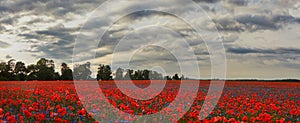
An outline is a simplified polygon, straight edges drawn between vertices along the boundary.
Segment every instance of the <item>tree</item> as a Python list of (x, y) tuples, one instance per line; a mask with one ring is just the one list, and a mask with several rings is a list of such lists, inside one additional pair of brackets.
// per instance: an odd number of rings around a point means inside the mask
[(149, 76), (151, 80), (159, 80), (163, 79), (162, 74), (161, 74), (156, 71), (150, 71), (150, 72)]
[(39, 70), (38, 69), (36, 65), (32, 64), (28, 66), (27, 65), (26, 74), (27, 72), (26, 80), (38, 80), (38, 74), (37, 74)]
[(124, 77), (124, 79), (128, 80), (132, 79), (131, 80), (156, 80), (163, 79), (163, 78), (162, 74), (161, 74), (156, 71), (146, 70), (148, 69), (142, 70), (136, 70), (136, 71), (129, 69), (128, 70), (127, 68), (126, 73)]
[(73, 73), (71, 69), (70, 69), (66, 63), (62, 63), (61, 68), (61, 77), (60, 75), (61, 80), (73, 80)]
[(27, 67), (26, 69), (25, 63), (24, 63), (20, 61), (18, 61), (15, 66), (14, 72), (16, 76), (17, 80), (21, 81), (25, 81), (27, 76)]
[(73, 75), (75, 80), (88, 80), (92, 79), (91, 76), (92, 73), (90, 69), (90, 62), (87, 62), (87, 63), (79, 65), (75, 65)]
[(134, 80), (144, 80), (144, 74), (143, 70), (138, 70), (136, 71), (135, 71), (133, 76)]
[(116, 75), (115, 79), (118, 80), (124, 79), (123, 78), (123, 74), (124, 70), (122, 68), (118, 68), (116, 71)]
[(173, 79), (169, 76), (165, 76), (164, 79), (165, 80), (171, 80)]
[(14, 61), (16, 60), (12, 59), (10, 60), (6, 63), (7, 62), (2, 62), (0, 65), (0, 80), (6, 81), (17, 80), (17, 79), (14, 73), (14, 68), (15, 64)]
[[(36, 64), (32, 64), (27, 66), (22, 61), (18, 61), (16, 64), (14, 59), (9, 60), (8, 62), (4, 62), (0, 63), (0, 80), (4, 81), (21, 80), (19, 81), (30, 80), (41, 80), (45, 81), (52, 80), (73, 80), (73, 76), (77, 80), (88, 80), (92, 79), (91, 75), (92, 73), (90, 69), (92, 63), (88, 62), (83, 64), (75, 65), (74, 72), (70, 69), (66, 63), (61, 63), (61, 77), (58, 72), (55, 72), (55, 65), (53, 60), (44, 58), (40, 58)], [(167, 76), (163, 77), (163, 75), (155, 71), (145, 69), (143, 70), (136, 70), (118, 68), (115, 73), (115, 79), (123, 80), (122, 79), (128, 80), (132, 79), (133, 80), (158, 80), (162, 79), (173, 80), (180, 80), (188, 79), (183, 76), (179, 77), (177, 73), (173, 77)], [(112, 74), (111, 67), (108, 65), (100, 64), (98, 68), (97, 75), (97, 80), (112, 80)]]
[(184, 75), (183, 74), (180, 78), (181, 80), (185, 80), (186, 79)]
[(53, 79), (51, 80), (60, 80), (60, 74), (57, 72), (56, 71), (53, 75)]
[(100, 64), (98, 68), (97, 76), (97, 80), (111, 80), (112, 78), (111, 73), (112, 75), (111, 67), (108, 65), (106, 65)]
[(4, 81), (8, 81), (10, 79), (8, 78), (7, 78), (9, 74), (8, 66), (7, 66), (6, 62), (2, 62), (1, 64), (0, 62), (0, 80)]
[(129, 80), (134, 80), (133, 75), (134, 70), (128, 69), (127, 68), (126, 73), (124, 77), (124, 79)]
[(149, 80), (149, 77), (150, 71), (146, 69), (142, 71), (142, 80)]
[(53, 60), (49, 60), (45, 58), (41, 58), (36, 64), (36, 68), (38, 69), (37, 73), (36, 73), (38, 77), (38, 78), (36, 79), (45, 81), (48, 80), (55, 80), (57, 77), (58, 72), (57, 74), (54, 69), (55, 67), (54, 62)]
[(175, 74), (172, 78), (174, 80), (180, 80), (179, 76), (177, 75), (179, 74)]

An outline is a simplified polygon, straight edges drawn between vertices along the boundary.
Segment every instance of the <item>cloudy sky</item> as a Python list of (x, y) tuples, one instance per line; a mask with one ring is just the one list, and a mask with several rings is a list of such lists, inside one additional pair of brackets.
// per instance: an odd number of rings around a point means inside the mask
[[(210, 55), (204, 42), (203, 37), (199, 37), (192, 25), (187, 24), (185, 21), (174, 15), (158, 11), (141, 11), (129, 14), (113, 22), (114, 18), (124, 14), (124, 10), (128, 10), (137, 6), (133, 6), (119, 2), (115, 2), (114, 5), (109, 7), (109, 12), (92, 12), (102, 4), (105, 0), (0, 0), (0, 61), (7, 61), (12, 58), (23, 61), (28, 64), (35, 63), (38, 59), (43, 57), (55, 60), (57, 68), (61, 62), (66, 62), (72, 65), (73, 50), (77, 36), (81, 36), (80, 29), (84, 26), (92, 32), (84, 32), (85, 36), (94, 35), (97, 29), (107, 29), (100, 41), (97, 48), (93, 48), (83, 51), (80, 63), (91, 61), (94, 63), (111, 64), (113, 63), (114, 69), (119, 65), (124, 66), (129, 61), (130, 68), (137, 69), (145, 68), (153, 69), (170, 74), (180, 71), (178, 62), (181, 61), (190, 71), (185, 75), (192, 77), (196, 76), (192, 62), (197, 62), (201, 73), (201, 77), (206, 78), (210, 78)], [(171, 10), (184, 15), (190, 15), (191, 20), (201, 26), (201, 29), (208, 34), (217, 29), (224, 46), (226, 52), (227, 64), (227, 78), (263, 78), (267, 79), (282, 78), (300, 78), (300, 2), (296, 0), (196, 0), (193, 1), (208, 14), (200, 17), (194, 15), (191, 7), (195, 3), (174, 1), (154, 2), (149, 0), (149, 2), (143, 2), (139, 7), (151, 6), (160, 10)], [(96, 14), (101, 21), (94, 20), (87, 24), (87, 20), (92, 14)], [(84, 53), (91, 54), (97, 52), (95, 58), (91, 57), (84, 57)], [(185, 54), (179, 51), (192, 51), (193, 54)], [(83, 47), (89, 47), (87, 42), (81, 42)], [(215, 40), (215, 38), (204, 38), (210, 40)], [(114, 23), (110, 27), (108, 23)], [(181, 42), (187, 42), (187, 45)], [(178, 49), (173, 52), (172, 49)]]

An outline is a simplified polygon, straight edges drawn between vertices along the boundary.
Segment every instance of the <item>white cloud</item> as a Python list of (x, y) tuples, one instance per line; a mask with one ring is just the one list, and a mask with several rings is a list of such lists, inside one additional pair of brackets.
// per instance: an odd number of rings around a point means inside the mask
[[(0, 60), (5, 59), (6, 54), (29, 63), (34, 63), (39, 57), (46, 57), (54, 59), (59, 64), (65, 61), (70, 62), (72, 58), (73, 48), (75, 39), (81, 27), (93, 10), (99, 6), (104, 0), (93, 1), (91, 0), (84, 1), (80, 0), (70, 1), (53, 0), (49, 1), (41, 0), (20, 0), (8, 1), (0, 1)], [(190, 20), (204, 26), (200, 27), (209, 35), (210, 31), (217, 26), (224, 41), (225, 48), (244, 48), (250, 50), (261, 49), (257, 51), (283, 49), (299, 49), (299, 34), (300, 30), (299, 1), (295, 0), (266, 0), (262, 1), (254, 0), (195, 0), (208, 14), (214, 23), (204, 19), (203, 17), (189, 16)], [(180, 36), (174, 36), (174, 35), (163, 37), (169, 40), (176, 40), (182, 37), (186, 38), (191, 46), (190, 50), (195, 52), (199, 64), (203, 69), (203, 75), (209, 78), (210, 68), (209, 56), (205, 44), (190, 26), (173, 16), (163, 13), (151, 12), (139, 12), (123, 18), (112, 26), (99, 45), (99, 49), (91, 49), (85, 53), (88, 54), (92, 53), (96, 50), (98, 52), (95, 60), (88, 57), (84, 57), (82, 62), (91, 61), (95, 61), (101, 63), (109, 64), (112, 56), (113, 48), (123, 36), (142, 27), (147, 25), (158, 26), (164, 26), (169, 28), (180, 34)], [(232, 52), (228, 53), (229, 77), (289, 77), (288, 74), (277, 73), (273, 70), (280, 70), (290, 74), (292, 77), (299, 76), (294, 68), (299, 65), (299, 55), (290, 53), (285, 55), (280, 54), (256, 53), (244, 55)], [(124, 2), (117, 2), (112, 13), (99, 12), (96, 16), (105, 17), (102, 23), (95, 21), (86, 27), (93, 31), (106, 28), (106, 24), (110, 23), (112, 19), (123, 13), (125, 10), (129, 10), (137, 6), (130, 6)], [(165, 1), (160, 1), (152, 2), (150, 1), (145, 4), (141, 4), (137, 7), (144, 7), (151, 6), (156, 7), (160, 10), (170, 9), (179, 13), (184, 13), (191, 8), (192, 5), (185, 2)], [(154, 49), (144, 54), (136, 54), (135, 58), (141, 65), (145, 55), (153, 57), (155, 63), (147, 63), (148, 67), (152, 65), (174, 65), (176, 62), (169, 59), (161, 59), (170, 57), (170, 54), (165, 54)], [(119, 55), (129, 53), (140, 47), (141, 43), (139, 43), (140, 38), (136, 38), (123, 45)], [(155, 39), (156, 30), (148, 30), (148, 33), (140, 36), (150, 41)], [(85, 32), (84, 35), (89, 37), (97, 35), (97, 33)], [(180, 48), (180, 44), (168, 44), (174, 48)], [(83, 43), (82, 46), (87, 48), (89, 43)], [(177, 69), (173, 69), (168, 72), (174, 73)], [(208, 37), (209, 40), (214, 40), (214, 37)], [(122, 62), (122, 58), (120, 58), (118, 62)], [(189, 58), (185, 58), (188, 63)], [(189, 73), (192, 77), (193, 72)]]

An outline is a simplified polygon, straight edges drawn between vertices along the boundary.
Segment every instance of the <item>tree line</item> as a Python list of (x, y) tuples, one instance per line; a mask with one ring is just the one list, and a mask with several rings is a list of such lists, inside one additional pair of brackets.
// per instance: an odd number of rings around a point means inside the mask
[[(90, 80), (95, 79), (91, 76), (92, 74), (91, 67), (91, 63), (87, 62), (83, 64), (74, 65), (74, 71), (69, 67), (67, 63), (61, 63), (60, 73), (55, 71), (55, 64), (53, 60), (44, 58), (40, 58), (35, 64), (26, 65), (24, 62), (20, 61), (15, 62), (14, 58), (8, 61), (0, 63), (0, 81), (31, 81), (35, 80), (42, 81), (65, 80)], [(180, 78), (177, 73), (173, 77), (167, 76), (163, 76), (160, 72), (145, 69), (143, 70), (136, 70), (119, 68), (113, 73), (109, 65), (99, 64), (97, 73), (96, 78), (98, 80), (114, 80), (112, 79), (121, 80), (159, 80), (163, 79), (170, 80), (174, 80), (187, 79), (182, 75)]]
[(49, 59), (43, 58), (39, 59), (36, 64), (31, 64), (26, 66), (24, 62), (20, 61), (16, 62), (14, 61), (16, 60), (12, 59), (7, 62), (1, 62), (0, 65), (0, 80), (3, 81), (22, 81), (29, 80), (27, 81), (38, 80), (42, 81), (55, 80), (72, 80), (73, 78), (73, 74), (72, 70), (68, 67), (66, 63), (62, 63), (61, 68), (61, 74), (55, 71), (55, 65), (54, 61)]

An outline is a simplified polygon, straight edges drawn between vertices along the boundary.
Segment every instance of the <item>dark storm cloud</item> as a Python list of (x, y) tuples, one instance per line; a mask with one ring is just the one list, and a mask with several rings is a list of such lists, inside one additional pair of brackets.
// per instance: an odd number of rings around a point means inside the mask
[[(55, 8), (49, 8), (46, 6), (53, 5), (53, 3), (56, 3), (56, 6), (62, 7), (69, 7), (68, 4), (63, 4), (66, 3), (67, 3), (68, 0), (64, 1), (52, 0), (51, 1), (45, 0), (18, 0), (14, 1), (1, 3), (4, 4), (6, 9), (4, 10), (10, 10), (9, 12), (13, 13), (17, 13), (17, 12), (33, 10), (39, 9), (41, 10), (46, 8), (47, 9), (51, 10), (55, 10)], [(41, 13), (44, 12), (48, 12), (46, 11), (40, 11)], [(72, 5), (70, 2), (69, 4)], [(55, 6), (51, 6), (54, 7), (56, 7)], [(60, 5), (62, 6), (59, 6)]]
[(245, 31), (249, 31), (251, 32), (261, 30), (277, 30), (283, 27), (284, 25), (292, 23), (298, 23), (300, 22), (299, 19), (288, 15), (273, 15), (275, 16), (267, 15), (239, 15), (241, 16), (231, 17), (227, 17), (220, 19), (214, 19), (214, 21), (216, 24), (218, 30), (221, 31), (241, 32)]
[(275, 67), (278, 66), (284, 66), (286, 68), (293, 69), (299, 71), (300, 63), (299, 65), (300, 55), (298, 54), (266, 54), (258, 56), (257, 57), (257, 58), (263, 61), (272, 61), (270, 62), (264, 62), (261, 64), (266, 65), (275, 65)]
[(57, 28), (58, 29), (54, 28), (56, 29), (51, 29), (40, 31), (36, 31), (36, 33), (40, 35), (51, 36), (64, 40), (66, 40), (73, 41), (75, 37), (75, 36), (69, 33), (69, 32), (73, 31), (73, 29)]
[(239, 47), (241, 48), (229, 48), (228, 47), (227, 52), (235, 54), (300, 54), (300, 49), (289, 48), (285, 48), (269, 49), (265, 49), (249, 48), (243, 48)]
[(3, 25), (12, 25), (17, 21), (13, 18), (9, 17), (3, 17), (1, 18), (0, 16), (0, 24)]
[(213, 20), (216, 24), (216, 28), (220, 31), (240, 32), (245, 31), (245, 28), (241, 25), (232, 19), (228, 18), (225, 19)]
[(8, 12), (12, 12), (13, 11), (9, 8), (5, 6), (1, 5), (0, 6), (0, 13)]
[[(15, 30), (17, 30), (21, 33), (16, 34), (18, 38), (15, 42), (23, 42), (31, 44), (31, 47), (28, 49), (21, 49), (21, 51), (29, 53), (34, 57), (38, 58), (42, 57), (46, 57), (53, 58), (61, 60), (69, 60), (70, 62), (73, 53), (74, 41), (82, 23), (76, 21), (72, 27), (73, 28), (66, 28), (62, 25), (68, 22), (76, 20), (79, 16), (84, 16), (100, 5), (104, 0), (49, 0), (16, 0), (14, 1), (0, 1), (0, 34), (6, 32), (11, 33)], [(21, 20), (26, 22), (21, 25), (17, 25), (22, 17), (29, 17), (30, 20)], [(0, 48), (8, 47), (10, 45), (0, 42)], [(14, 27), (14, 30), (7, 30), (4, 26), (10, 26)], [(35, 24), (40, 25), (45, 25), (42, 27), (36, 26)], [(54, 24), (59, 26), (48, 26)], [(95, 27), (96, 25), (92, 25), (89, 27)], [(97, 28), (102, 26), (97, 24)], [(40, 29), (45, 27), (48, 29)], [(74, 17), (78, 17), (75, 20)], [(82, 18), (83, 20), (86, 18)], [(100, 23), (93, 23), (98, 24)]]
[[(2, 1), (2, 6), (5, 6), (5, 9), (1, 9), (2, 11), (0, 12), (5, 12), (12, 13), (16, 13), (24, 11), (33, 10), (38, 8), (42, 5), (43, 1), (39, 0), (16, 0), (14, 1)], [(45, 0), (44, 2), (46, 2)]]
[(192, 0), (195, 2), (200, 2), (213, 3), (219, 2), (221, 0)]
[[(271, 30), (275, 30), (279, 28), (276, 24), (277, 21), (272, 21), (272, 19), (267, 18), (269, 17), (263, 16), (255, 16), (249, 15), (245, 15), (243, 16), (237, 17), (236, 21), (239, 23), (240, 23), (246, 26), (246, 28), (247, 28), (254, 31), (259, 30), (265, 30), (263, 29), (269, 30), (267, 29)], [(253, 27), (254, 26), (256, 27)]]
[(133, 20), (140, 19), (138, 18), (148, 17), (160, 14), (162, 16), (166, 15), (165, 14), (161, 12), (158, 12), (149, 10), (145, 10), (143, 11), (139, 11), (131, 14), (126, 17), (128, 17)]
[(48, 58), (53, 58), (68, 61), (66, 62), (71, 62), (72, 58), (73, 48), (73, 46), (57, 45), (58, 44), (64, 44), (65, 42), (60, 40), (55, 46), (54, 42), (52, 45), (31, 45), (31, 48), (27, 50), (23, 50), (23, 51), (33, 53), (32, 57), (33, 56), (37, 58), (45, 57)]
[(101, 52), (96, 52), (96, 54), (95, 58), (99, 58), (104, 57), (113, 53), (109, 51), (103, 51)]
[(11, 46), (9, 43), (2, 41), (0, 41), (0, 48), (7, 48)]
[(24, 33), (26, 34), (20, 34), (17, 36), (24, 37), (26, 39), (40, 39), (41, 36), (40, 36), (36, 34), (28, 33)]
[[(73, 52), (74, 42), (80, 27), (84, 24), (86, 17), (105, 0), (11, 0), (0, 0), (0, 33), (5, 35), (0, 43), (0, 48), (6, 48), (17, 43), (26, 43), (32, 46), (28, 50), (21, 49), (19, 50), (26, 51), (23, 58), (29, 58), (26, 56), (31, 55), (36, 58), (47, 57), (58, 61), (71, 62)], [(264, 60), (269, 60), (266, 64), (271, 63), (273, 59), (277, 60), (278, 66), (286, 65), (290, 67), (299, 68), (299, 62), (294, 61), (299, 60), (299, 50), (288, 46), (281, 46), (287, 48), (282, 48), (272, 49), (273, 44), (270, 44), (271, 49), (253, 48), (248, 48), (252, 46), (254, 47), (264, 40), (253, 40), (253, 44), (244, 44), (249, 47), (239, 47), (238, 44), (247, 43), (247, 37), (242, 37), (256, 31), (269, 30), (265, 32), (280, 32), (286, 25), (293, 24), (300, 24), (300, 19), (289, 15), (287, 3), (293, 6), (293, 2), (287, 2), (284, 0), (266, 0), (268, 2), (252, 0), (193, 0), (206, 11), (214, 21), (221, 34), (225, 47), (230, 47), (226, 50), (237, 62), (237, 64), (243, 61), (242, 55), (253, 56), (254, 64), (261, 59)], [(119, 40), (130, 31), (130, 26), (141, 21), (145, 21), (142, 26), (148, 24), (147, 20), (153, 19), (158, 21), (171, 20), (171, 28), (175, 31), (182, 37), (186, 38), (193, 49), (196, 57), (199, 62), (209, 63), (209, 54), (201, 38), (195, 36), (189, 26), (184, 26), (176, 21), (172, 21), (172, 16), (161, 12), (149, 11), (140, 11), (126, 17), (110, 30), (106, 33), (96, 49), (89, 48), (88, 43), (83, 42), (82, 47), (88, 47), (89, 51), (83, 51), (83, 61), (94, 59), (84, 54), (93, 53), (97, 51), (96, 57), (102, 62), (107, 60), (112, 53)], [(173, 1), (165, 1), (149, 2), (137, 6), (129, 6), (120, 2), (116, 2), (117, 5), (112, 8), (118, 10), (111, 13), (104, 13), (100, 12), (101, 20), (94, 20), (85, 27), (92, 31), (99, 29), (106, 29), (107, 24), (111, 23), (113, 17), (124, 14), (125, 10), (131, 10), (135, 7), (141, 8), (152, 6), (164, 10), (169, 9), (183, 15), (193, 7), (185, 0), (179, 2)], [(154, 48), (140, 52), (146, 54), (136, 55), (135, 61), (142, 66), (152, 64), (156, 62), (163, 66), (165, 63), (160, 61), (167, 61), (167, 65), (178, 62), (169, 54), (165, 53), (160, 56), (159, 54), (165, 52)], [(120, 48), (120, 54), (129, 52), (134, 49), (137, 41), (142, 39), (134, 38), (138, 40), (132, 40)], [(209, 31), (213, 28), (212, 24), (204, 24), (200, 26)], [(192, 16), (192, 21), (198, 22), (202, 22), (204, 18)], [(16, 41), (9, 43), (3, 42), (10, 38), (15, 38), (16, 35)], [(180, 38), (175, 36), (171, 36), (165, 39), (174, 40)], [(189, 62), (192, 58), (186, 57), (184, 60)], [(89, 32), (85, 32), (86, 36), (94, 35)], [(156, 34), (150, 31), (146, 35)], [(291, 36), (286, 34), (282, 34), (282, 36)], [(3, 58), (9, 53), (4, 53)], [(161, 4), (166, 6), (157, 7)], [(262, 38), (269, 40), (266, 36)], [(296, 40), (285, 40), (289, 42)], [(10, 54), (15, 57), (19, 55)], [(56, 25), (65, 25), (63, 26), (54, 26)], [(150, 40), (155, 38), (148, 38)]]
[(202, 48), (201, 50), (200, 48), (195, 50), (194, 49), (194, 54), (198, 56), (204, 56), (202, 55), (207, 56), (209, 55), (209, 52), (205, 49)]
[[(171, 14), (159, 11), (147, 10), (142, 10), (144, 11), (139, 11), (132, 13), (131, 13), (124, 17), (120, 20), (118, 20), (122, 22), (122, 20), (128, 21), (126, 20), (128, 19), (134, 21), (139, 20), (137, 19), (147, 18), (163, 16), (174, 16)], [(114, 13), (117, 14), (121, 14), (119, 13)], [(127, 9), (131, 9), (129, 8), (131, 7), (127, 8)]]
[(38, 15), (48, 16), (57, 19), (68, 20), (72, 20), (73, 18), (69, 16), (72, 15), (81, 15), (86, 14), (86, 13), (91, 11), (100, 5), (104, 0), (94, 0), (96, 1), (86, 0), (82, 1), (82, 0), (34, 0), (20, 0), (10, 1), (6, 0), (8, 1), (0, 1), (1, 5), (0, 6), (0, 15), (2, 12), (3, 16), (0, 19), (7, 16), (12, 17), (14, 17), (11, 19), (16, 19), (20, 17), (21, 12), (22, 14), (35, 15), (40, 16)]
[(46, 45), (33, 45), (31, 46), (31, 50), (27, 50), (27, 52), (37, 53), (36, 56), (37, 58), (44, 57), (48, 57), (63, 60), (67, 60), (69, 63), (71, 60), (73, 52), (73, 48), (75, 48), (71, 45), (63, 45), (66, 44), (70, 44), (69, 41), (61, 40), (58, 41), (58, 42)]
[(244, 6), (248, 5), (248, 0), (227, 0), (227, 2), (238, 6)]
[(23, 51), (34, 53), (38, 59), (38, 57), (48, 57), (58, 59), (66, 59), (70, 61), (71, 60), (74, 46), (75, 34), (79, 29), (75, 28), (66, 28), (60, 25), (53, 27), (46, 30), (38, 31), (35, 32), (37, 33), (27, 34), (21, 34), (20, 36), (26, 37), (24, 38), (27, 39), (37, 39), (41, 42), (46, 40), (48, 42), (45, 44), (35, 44), (31, 46), (31, 49)]
[(25, 34), (21, 34), (17, 35), (22, 39), (16, 41), (16, 42), (27, 43), (31, 44), (35, 44), (39, 43), (42, 39), (45, 39), (41, 36), (36, 34), (28, 33), (23, 33)]

